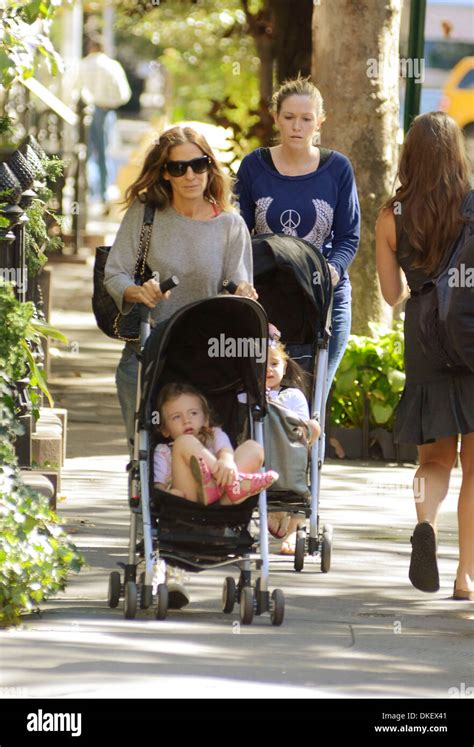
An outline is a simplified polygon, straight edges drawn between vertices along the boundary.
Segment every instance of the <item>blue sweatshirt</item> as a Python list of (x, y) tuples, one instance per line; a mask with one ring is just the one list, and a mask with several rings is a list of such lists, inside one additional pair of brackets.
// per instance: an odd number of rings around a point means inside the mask
[(301, 176), (286, 176), (273, 169), (264, 159), (260, 147), (244, 158), (237, 173), (236, 191), (240, 206), (240, 211), (250, 231), (255, 234), (272, 233), (281, 233), (306, 239), (320, 250), (337, 271), (341, 279), (335, 290), (337, 297), (350, 297), (351, 290), (347, 270), (357, 251), (360, 235), (360, 208), (351, 162), (342, 154), (334, 150), (326, 162), (314, 172)]

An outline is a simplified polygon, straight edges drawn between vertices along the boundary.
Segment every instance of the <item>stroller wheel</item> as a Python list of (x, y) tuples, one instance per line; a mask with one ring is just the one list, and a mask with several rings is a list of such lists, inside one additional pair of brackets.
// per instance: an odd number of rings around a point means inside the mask
[(133, 581), (128, 581), (125, 586), (124, 595), (124, 615), (126, 619), (134, 619), (136, 615), (137, 607), (137, 584)]
[(223, 608), (223, 613), (232, 613), (235, 605), (236, 599), (236, 587), (235, 580), (231, 577), (226, 577), (224, 582), (222, 598)]
[(108, 606), (111, 608), (116, 608), (119, 604), (121, 588), (121, 582), (120, 573), (114, 570), (109, 576), (108, 599)]
[(241, 592), (240, 605), (240, 617), (241, 623), (245, 625), (249, 625), (252, 623), (254, 614), (254, 591), (252, 587), (244, 587)]
[(140, 609), (148, 609), (152, 605), (153, 601), (153, 591), (151, 585), (147, 586), (145, 584), (145, 572), (141, 572), (139, 580), (139, 592), (140, 604), (139, 602)]
[(284, 595), (283, 591), (279, 589), (275, 589), (272, 593), (271, 598), (270, 613), (271, 623), (275, 626), (279, 626), (283, 623), (284, 615), (285, 602)]
[(304, 565), (305, 554), (306, 546), (306, 542), (305, 537), (297, 537), (295, 547), (294, 563), (294, 567), (295, 571), (299, 572), (303, 569)]
[(328, 526), (323, 527), (323, 536), (321, 546), (321, 571), (325, 573), (329, 572), (331, 566), (332, 544), (332, 527)]
[(157, 591), (156, 620), (162, 620), (166, 619), (168, 610), (169, 595), (168, 588), (166, 584), (159, 584)]

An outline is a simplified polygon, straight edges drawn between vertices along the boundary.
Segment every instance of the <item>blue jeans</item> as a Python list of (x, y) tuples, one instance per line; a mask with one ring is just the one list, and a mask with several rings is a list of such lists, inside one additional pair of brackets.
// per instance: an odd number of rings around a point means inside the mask
[(112, 119), (115, 116), (111, 110), (95, 107), (89, 130), (88, 151), (88, 158), (94, 156), (97, 162), (99, 173), (100, 198), (105, 201), (108, 184), (108, 174), (106, 154), (108, 143), (108, 131), (113, 125)]
[(131, 442), (133, 442), (135, 426), (134, 420), (136, 405), (136, 395), (138, 371), (138, 360), (135, 351), (125, 344), (117, 369), (115, 377), (118, 397), (126, 430), (127, 442), (131, 452)]
[(335, 295), (334, 300), (332, 319), (332, 333), (329, 346), (328, 377), (327, 380), (327, 394), (329, 394), (335, 374), (343, 356), (345, 351), (351, 330), (352, 314), (352, 304), (351, 293), (343, 295)]

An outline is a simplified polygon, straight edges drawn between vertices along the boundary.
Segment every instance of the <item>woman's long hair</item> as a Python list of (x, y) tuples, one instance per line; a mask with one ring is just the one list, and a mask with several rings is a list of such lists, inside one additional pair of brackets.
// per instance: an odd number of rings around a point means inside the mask
[(411, 124), (403, 147), (398, 174), (400, 185), (395, 195), (386, 202), (382, 209), (390, 208), (401, 215), (401, 226), (415, 252), (412, 265), (430, 274), (434, 273), (440, 268), (448, 250), (459, 234), (465, 221), (461, 213), (463, 201), (470, 188), (470, 170), (462, 133), (455, 121), (447, 114), (440, 112), (431, 112), (416, 117)]
[(231, 198), (231, 181), (219, 164), (211, 148), (203, 135), (189, 127), (176, 127), (167, 129), (148, 151), (140, 174), (133, 184), (128, 187), (125, 194), (125, 207), (129, 207), (137, 198), (144, 202), (148, 202), (158, 209), (163, 210), (172, 204), (172, 190), (170, 182), (164, 178), (165, 167), (173, 147), (187, 143), (193, 143), (206, 155), (210, 158), (211, 164), (208, 174), (208, 181), (204, 194), (204, 198), (218, 206), (221, 210), (232, 211)]
[(285, 373), (281, 382), (283, 386), (296, 388), (302, 391), (306, 398), (310, 400), (310, 390), (311, 376), (297, 363), (290, 357), (282, 343), (278, 342), (271, 344), (271, 348), (279, 358), (285, 362), (286, 366)]

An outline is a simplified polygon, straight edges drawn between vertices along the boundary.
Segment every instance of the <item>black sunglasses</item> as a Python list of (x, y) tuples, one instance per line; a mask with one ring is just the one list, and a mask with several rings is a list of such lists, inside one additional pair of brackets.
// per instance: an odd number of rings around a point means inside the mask
[(165, 166), (166, 169), (171, 176), (176, 177), (180, 177), (186, 174), (188, 167), (191, 167), (194, 173), (201, 174), (209, 170), (211, 163), (211, 159), (206, 155), (187, 161), (178, 160), (174, 161), (168, 161)]

